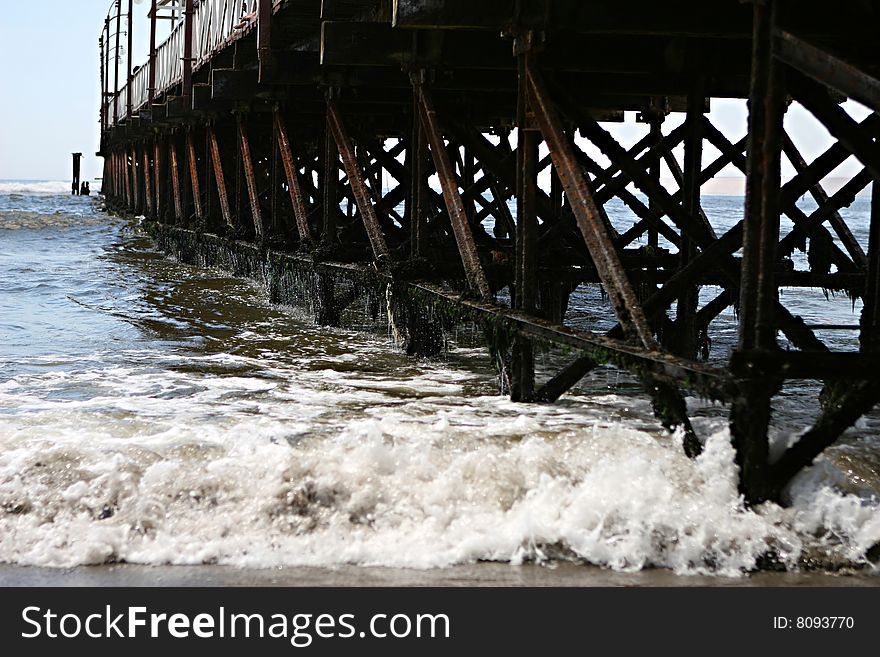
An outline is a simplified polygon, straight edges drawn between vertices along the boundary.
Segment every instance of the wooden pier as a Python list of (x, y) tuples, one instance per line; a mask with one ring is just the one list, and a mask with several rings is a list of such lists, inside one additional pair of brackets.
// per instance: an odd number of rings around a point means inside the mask
[[(437, 356), (455, 322), (481, 323), (517, 401), (552, 403), (601, 364), (635, 373), (663, 426), (684, 431), (686, 453), (696, 457), (702, 447), (689, 422), (685, 393), (728, 403), (743, 493), (750, 504), (779, 499), (784, 486), (880, 400), (880, 144), (880, 52), (875, 45), (880, 3), (776, 0), (672, 0), (151, 0), (151, 56), (140, 67), (120, 56), (120, 18), (134, 11), (132, 0), (115, 0), (101, 37), (103, 194), (113, 211), (144, 216), (163, 248), (188, 261), (231, 266), (316, 282), (303, 291), (320, 323), (333, 325), (355, 289), (385, 299), (412, 355)], [(865, 301), (849, 352), (834, 352), (779, 296), (780, 286), (834, 289)], [(775, 395), (793, 378), (822, 381), (817, 423), (776, 461), (769, 461), (768, 429)], [(725, 232), (701, 204), (701, 187), (730, 164), (748, 178), (744, 219)], [(571, 291), (584, 283), (602, 285), (618, 324), (605, 333), (576, 329), (563, 323)], [(823, 124), (836, 143), (808, 163), (782, 123), (792, 103), (798, 103)], [(713, 98), (749, 99), (748, 137), (733, 144), (707, 117)], [(737, 308), (738, 341), (723, 363), (703, 363), (700, 349), (719, 314)], [(839, 212), (872, 185), (870, 243), (859, 243)], [(534, 362), (537, 345), (561, 345), (571, 351), (570, 363), (546, 381), (536, 381)], [(626, 150), (606, 126), (638, 111), (645, 138)], [(833, 194), (821, 182), (854, 154), (861, 171)], [(613, 228), (605, 207), (612, 199), (627, 206), (633, 221), (625, 232)], [(874, 112), (858, 123), (839, 104), (850, 97)], [(810, 243), (810, 271), (793, 271), (790, 255)], [(164, 15), (176, 21), (169, 39), (156, 44), (156, 22)], [(722, 289), (715, 299), (701, 305), (699, 291), (706, 284)], [(661, 161), (680, 187), (672, 193), (661, 181)], [(783, 184), (780, 169), (784, 156), (798, 174)], [(819, 207), (809, 215), (796, 204), (808, 194)], [(663, 132), (670, 113), (683, 113), (681, 126)], [(589, 155), (587, 141), (612, 163), (607, 167)], [(707, 162), (706, 143), (722, 154)], [(781, 235), (783, 214), (795, 227)]]

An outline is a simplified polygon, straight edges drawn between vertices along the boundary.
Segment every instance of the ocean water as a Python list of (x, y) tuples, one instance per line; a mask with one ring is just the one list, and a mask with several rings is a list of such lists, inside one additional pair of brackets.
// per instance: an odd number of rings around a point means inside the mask
[[(848, 565), (874, 571), (865, 554), (880, 541), (880, 445), (877, 418), (871, 415), (792, 484), (787, 509), (771, 504), (746, 510), (739, 496), (724, 407), (688, 400), (706, 451), (694, 462), (682, 455), (679, 436), (666, 436), (631, 378), (603, 369), (553, 406), (519, 405), (497, 394), (498, 382), (485, 350), (455, 339), (445, 357), (432, 361), (411, 360), (394, 347), (386, 331), (364, 332), (314, 327), (298, 309), (272, 306), (258, 284), (166, 260), (132, 223), (101, 213), (100, 198), (70, 197), (65, 183), (0, 183), (0, 563), (60, 567), (113, 563), (168, 565), (218, 564), (248, 568), (351, 565), (430, 569), (490, 561), (505, 564), (574, 562), (626, 572), (661, 566), (679, 574), (743, 575), (771, 550), (787, 565)], [(815, 414), (810, 383), (787, 388), (779, 402), (773, 436), (776, 450), (797, 439)], [(858, 323), (858, 306), (818, 290), (783, 294), (799, 313), (823, 323)], [(610, 311), (596, 289), (577, 292), (570, 321), (599, 331), (610, 322)], [(706, 198), (706, 212), (732, 224), (741, 215), (741, 198)], [(719, 318), (714, 359), (735, 333), (732, 314)], [(851, 208), (861, 237), (867, 206), (861, 200)], [(854, 347), (853, 335), (827, 334), (840, 348)], [(560, 361), (544, 353), (538, 365), (547, 372)]]

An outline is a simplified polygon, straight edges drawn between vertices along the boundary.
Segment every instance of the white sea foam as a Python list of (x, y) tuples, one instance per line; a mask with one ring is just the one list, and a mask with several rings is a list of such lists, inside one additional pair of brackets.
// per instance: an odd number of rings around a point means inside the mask
[[(120, 560), (148, 564), (227, 564), (248, 567), (351, 564), (428, 568), (485, 560), (519, 563), (525, 560), (580, 559), (623, 571), (663, 565), (681, 573), (712, 572), (733, 576), (751, 568), (769, 550), (791, 565), (818, 550), (857, 563), (880, 538), (878, 501), (840, 492), (819, 475), (803, 478), (794, 491), (794, 505), (787, 510), (769, 504), (757, 511), (744, 509), (737, 491), (733, 454), (726, 428), (711, 430), (704, 455), (692, 462), (683, 456), (678, 441), (608, 420), (608, 404), (622, 399), (580, 397), (554, 407), (524, 407), (495, 396), (468, 397), (460, 391), (469, 375), (427, 365), (420, 376), (392, 386), (388, 376), (290, 368), (260, 359), (216, 356), (190, 359), (184, 369), (115, 366), (20, 376), (0, 389), (0, 421), (0, 560), (20, 564), (70, 566)], [(207, 363), (263, 367), (253, 375), (211, 376), (195, 372)], [(56, 393), (87, 388), (81, 400)], [(126, 354), (127, 363), (149, 355)]]
[(2, 181), (0, 184), (0, 195), (10, 195), (14, 194), (34, 196), (37, 195), (53, 195), (70, 194), (71, 190), (71, 183), (62, 181)]

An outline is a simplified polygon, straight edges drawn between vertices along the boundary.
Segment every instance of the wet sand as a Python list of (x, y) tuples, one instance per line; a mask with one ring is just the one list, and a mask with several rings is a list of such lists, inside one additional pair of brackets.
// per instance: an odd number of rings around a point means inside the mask
[(350, 587), (871, 587), (880, 585), (880, 576), (866, 572), (844, 573), (759, 573), (739, 578), (699, 576), (679, 576), (668, 570), (649, 570), (632, 573), (619, 573), (588, 566), (561, 564), (551, 567), (533, 565), (515, 566), (485, 563), (434, 570), (417, 570), (351, 567), (327, 568), (289, 568), (265, 570), (248, 570), (221, 566), (157, 567), (130, 565), (115, 565), (66, 569), (37, 568), (0, 565), (0, 586), (9, 587)]

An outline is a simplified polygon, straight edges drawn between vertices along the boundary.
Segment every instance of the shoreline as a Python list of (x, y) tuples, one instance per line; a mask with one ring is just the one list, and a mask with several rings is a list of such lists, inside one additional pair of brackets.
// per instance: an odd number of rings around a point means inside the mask
[(414, 570), (371, 567), (345, 566), (331, 568), (301, 567), (254, 570), (222, 566), (146, 566), (125, 564), (98, 566), (83, 566), (65, 569), (20, 566), (6, 564), (0, 565), (0, 587), (185, 587), (269, 587), (297, 588), (304, 587), (380, 588), (467, 587), (557, 588), (568, 587), (584, 588), (663, 587), (685, 588), (822, 587), (871, 587), (880, 585), (880, 575), (867, 572), (832, 573), (828, 572), (759, 572), (739, 577), (692, 575), (677, 575), (670, 570), (656, 569), (622, 573), (587, 565), (560, 563), (549, 566), (530, 564), (519, 566), (497, 563), (480, 563), (433, 570)]

